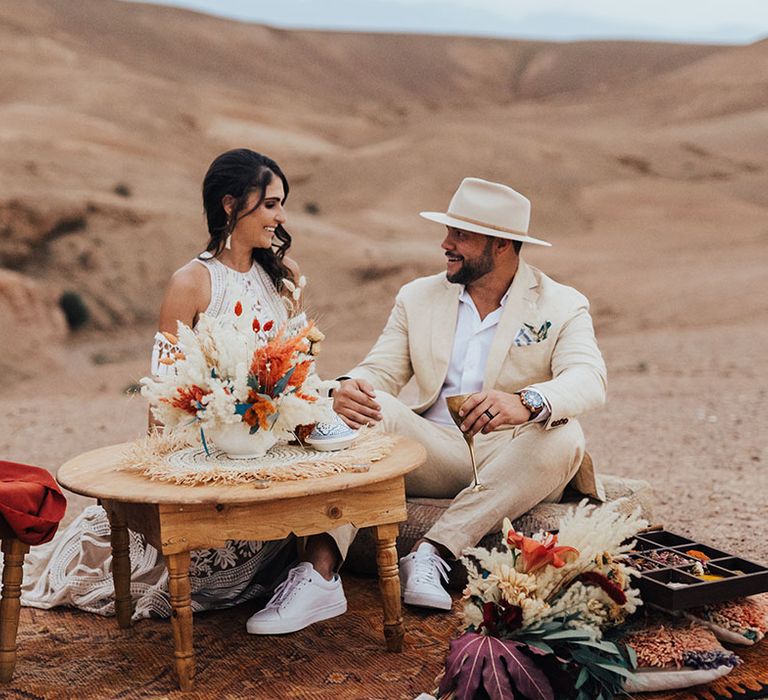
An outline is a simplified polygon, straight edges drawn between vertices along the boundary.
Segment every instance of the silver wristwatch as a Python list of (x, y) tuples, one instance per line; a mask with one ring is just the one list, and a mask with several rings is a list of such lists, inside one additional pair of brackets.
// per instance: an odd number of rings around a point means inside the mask
[(521, 402), (525, 408), (529, 410), (532, 419), (536, 416), (544, 409), (545, 403), (541, 394), (534, 390), (530, 389), (527, 389), (519, 393)]

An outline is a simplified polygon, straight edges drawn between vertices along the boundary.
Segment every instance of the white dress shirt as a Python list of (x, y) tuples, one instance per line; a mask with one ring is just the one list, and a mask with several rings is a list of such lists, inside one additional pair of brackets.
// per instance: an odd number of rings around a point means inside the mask
[[(434, 422), (451, 426), (455, 425), (448, 410), (445, 397), (453, 395), (480, 392), (482, 388), (487, 359), (503, 309), (509, 294), (509, 289), (502, 298), (499, 307), (482, 319), (466, 287), (462, 286), (460, 295), (456, 328), (451, 359), (440, 395), (433, 405), (421, 415)], [(546, 406), (535, 418), (536, 422), (546, 420), (549, 415), (549, 410)]]

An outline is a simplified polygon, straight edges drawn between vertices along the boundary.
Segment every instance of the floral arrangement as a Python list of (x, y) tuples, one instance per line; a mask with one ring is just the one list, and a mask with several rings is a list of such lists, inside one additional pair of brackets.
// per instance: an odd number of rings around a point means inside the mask
[(542, 532), (530, 538), (515, 532), (506, 518), (502, 527), (502, 549), (470, 548), (462, 559), (468, 571), (468, 584), (464, 592), (464, 617), (467, 624), (466, 632), (452, 643), (437, 698), (461, 700), (479, 697), (536, 700), (573, 699), (582, 700), (609, 700), (622, 691), (625, 679), (630, 678), (637, 662), (632, 649), (620, 644), (614, 629), (642, 604), (637, 591), (630, 587), (631, 577), (637, 574), (625, 557), (634, 545), (633, 537), (648, 524), (635, 513), (628, 516), (619, 512), (615, 503), (596, 508), (585, 501), (560, 521), (557, 534)]
[[(146, 377), (141, 380), (142, 394), (149, 399), (154, 416), (177, 435), (190, 439), (200, 437), (207, 452), (206, 432), (215, 436), (228, 426), (244, 424), (251, 435), (269, 435), (269, 445), (279, 438), (292, 439), (298, 428), (333, 418), (329, 400), (319, 395), (323, 384), (314, 371), (313, 343), (319, 342), (324, 337), (302, 313), (279, 327), (270, 319), (259, 320), (257, 307), (253, 315), (243, 313), (243, 305), (239, 300), (230, 312), (215, 317), (201, 314), (194, 330), (182, 323), (178, 324), (178, 338), (164, 334), (169, 342), (180, 349), (162, 363), (172, 363), (174, 371), (160, 377)], [(293, 286), (293, 300), (300, 287)]]

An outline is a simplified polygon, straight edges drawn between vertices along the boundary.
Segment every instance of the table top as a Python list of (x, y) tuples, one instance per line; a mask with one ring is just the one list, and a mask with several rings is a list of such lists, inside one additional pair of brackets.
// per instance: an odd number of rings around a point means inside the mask
[(118, 470), (117, 466), (131, 443), (123, 443), (93, 450), (72, 458), (60, 467), (56, 477), (60, 484), (74, 493), (96, 498), (133, 503), (167, 504), (244, 503), (264, 502), (346, 490), (385, 481), (405, 474), (422, 465), (426, 459), (426, 450), (421, 444), (408, 438), (396, 436), (396, 442), (390, 454), (382, 460), (373, 463), (367, 472), (349, 472), (318, 478), (270, 483), (265, 489), (247, 483), (200, 485), (188, 486), (153, 480), (134, 472)]

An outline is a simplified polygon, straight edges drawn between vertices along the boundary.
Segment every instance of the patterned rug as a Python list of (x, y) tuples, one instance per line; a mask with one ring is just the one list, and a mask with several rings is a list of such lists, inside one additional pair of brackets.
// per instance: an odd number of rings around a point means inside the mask
[[(449, 641), (459, 623), (456, 603), (452, 614), (427, 614), (405, 608), (406, 644), (401, 655), (384, 651), (380, 601), (376, 580), (346, 575), (344, 581), (350, 608), (347, 614), (292, 635), (265, 638), (246, 635), (243, 623), (259, 606), (250, 603), (228, 610), (197, 614), (194, 620), (194, 637), (197, 660), (196, 688), (190, 693), (179, 692), (172, 669), (172, 634), (168, 620), (142, 620), (125, 633), (117, 628), (116, 620), (71, 610), (44, 611), (22, 607), (18, 639), (18, 660), (12, 684), (0, 690), (0, 698), (32, 700), (159, 698), (163, 700), (232, 700), (236, 698), (330, 700), (413, 700), (420, 692), (433, 690), (434, 678), (442, 668)], [(708, 687), (672, 693), (643, 695), (648, 700), (748, 700), (768, 697), (768, 643), (739, 652), (745, 663), (720, 681)]]

